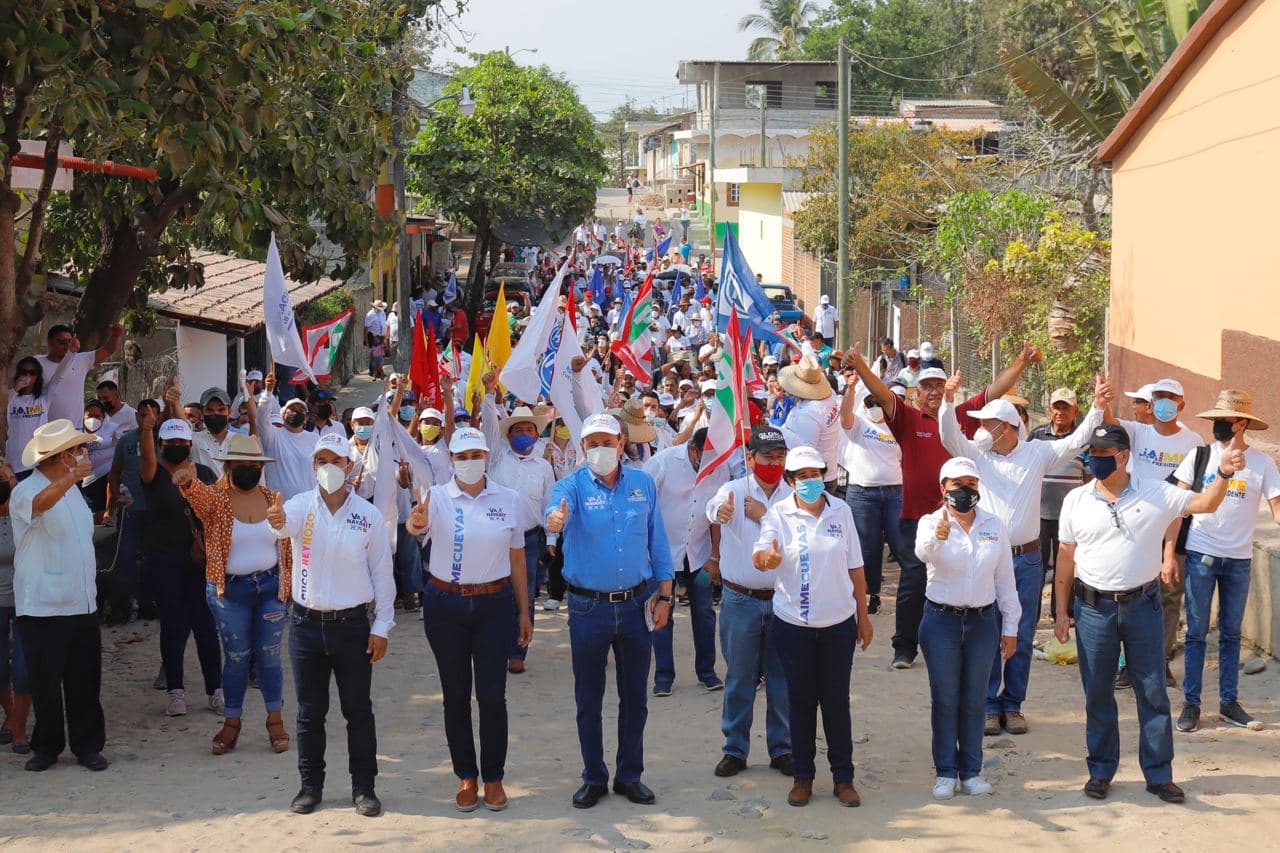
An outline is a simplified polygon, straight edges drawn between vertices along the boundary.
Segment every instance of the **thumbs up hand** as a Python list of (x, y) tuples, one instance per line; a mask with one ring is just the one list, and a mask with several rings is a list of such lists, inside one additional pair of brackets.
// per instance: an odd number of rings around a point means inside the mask
[(274, 492), (271, 497), (267, 512), (267, 518), (268, 522), (273, 529), (278, 530), (282, 529), (285, 523), (286, 519), (285, 513), (283, 507), (283, 499), (279, 492)]
[(753, 564), (759, 571), (767, 571), (775, 569), (781, 565), (782, 557), (779, 545), (776, 539), (772, 541), (771, 549), (763, 551), (757, 551), (753, 553)]
[(730, 491), (727, 498), (717, 511), (716, 516), (717, 522), (722, 524), (727, 523), (732, 519), (735, 510), (734, 501), (734, 493)]
[(935, 531), (935, 538), (943, 542), (949, 537), (949, 533), (951, 528), (950, 513), (945, 508), (939, 521)]
[(558, 533), (562, 531), (568, 518), (568, 511), (567, 500), (562, 499), (559, 509), (554, 510), (548, 515), (546, 528), (549, 532)]

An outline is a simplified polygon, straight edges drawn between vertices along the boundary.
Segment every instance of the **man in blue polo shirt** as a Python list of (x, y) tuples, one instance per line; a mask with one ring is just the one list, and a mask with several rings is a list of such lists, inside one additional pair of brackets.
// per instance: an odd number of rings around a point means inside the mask
[[(574, 808), (590, 808), (608, 793), (608, 769), (604, 761), (602, 715), (609, 650), (613, 648), (620, 705), (618, 758), (613, 790), (640, 804), (654, 804), (656, 795), (639, 780), (643, 771), (643, 736), (647, 713), (647, 686), (652, 646), (646, 606), (654, 629), (662, 629), (670, 619), (674, 573), (654, 480), (640, 468), (619, 465), (625, 441), (619, 421), (611, 415), (597, 414), (586, 419), (581, 433), (586, 464), (556, 483), (544, 513), (548, 532), (563, 533), (564, 565), (579, 741), (584, 763), (583, 784), (573, 796)], [(659, 593), (648, 597), (655, 584)]]

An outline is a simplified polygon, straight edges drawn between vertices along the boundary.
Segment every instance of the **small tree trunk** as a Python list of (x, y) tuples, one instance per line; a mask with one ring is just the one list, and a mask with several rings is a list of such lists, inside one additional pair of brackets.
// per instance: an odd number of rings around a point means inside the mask
[(492, 241), (491, 230), (487, 223), (480, 223), (477, 228), (476, 238), (467, 280), (467, 292), (463, 298), (470, 325), (474, 330), (477, 316), (482, 306), (484, 294), (485, 271), (489, 248)]

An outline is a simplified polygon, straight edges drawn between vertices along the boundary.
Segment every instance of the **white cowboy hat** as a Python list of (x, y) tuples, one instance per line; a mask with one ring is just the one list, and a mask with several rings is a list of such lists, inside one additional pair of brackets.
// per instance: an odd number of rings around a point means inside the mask
[(32, 437), (25, 446), (22, 455), (22, 464), (30, 469), (51, 456), (76, 446), (96, 441), (96, 437), (76, 430), (71, 421), (64, 419), (58, 419), (37, 427)]
[(779, 383), (786, 392), (796, 398), (807, 400), (825, 400), (834, 393), (818, 361), (811, 356), (805, 356), (796, 364), (782, 368), (779, 373)]
[(506, 435), (511, 427), (520, 423), (531, 423), (540, 434), (550, 419), (544, 414), (538, 414), (526, 406), (518, 406), (508, 415), (500, 419), (498, 426), (499, 434)]
[(643, 444), (654, 441), (658, 436), (655, 427), (646, 421), (643, 404), (637, 397), (626, 401), (621, 408), (607, 411), (626, 425), (628, 440), (634, 443)]
[(241, 462), (274, 462), (273, 458), (264, 455), (257, 438), (251, 435), (233, 433), (230, 438), (225, 451), (214, 457), (215, 461), (226, 463)]

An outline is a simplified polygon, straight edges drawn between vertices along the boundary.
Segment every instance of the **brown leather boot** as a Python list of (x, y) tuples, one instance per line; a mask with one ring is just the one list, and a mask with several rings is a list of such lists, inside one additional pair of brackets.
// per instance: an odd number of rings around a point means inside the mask
[(479, 805), (477, 779), (461, 779), (459, 788), (455, 798), (457, 810), (464, 812), (471, 812), (476, 810)]
[(31, 751), (27, 734), (27, 722), (32, 706), (32, 698), (30, 694), (15, 694), (13, 698), (13, 712), (8, 722), (8, 729), (12, 736), (12, 751), (19, 754), (26, 754)]
[(787, 800), (790, 805), (799, 807), (807, 805), (812, 797), (813, 779), (795, 779)]
[(508, 799), (506, 795), (501, 781), (485, 782), (483, 799), (485, 807), (491, 811), (500, 811), (505, 809), (508, 804)]
[(852, 782), (838, 782), (834, 784), (833, 795), (838, 798), (842, 806), (851, 807), (857, 807), (861, 805), (860, 797)]

